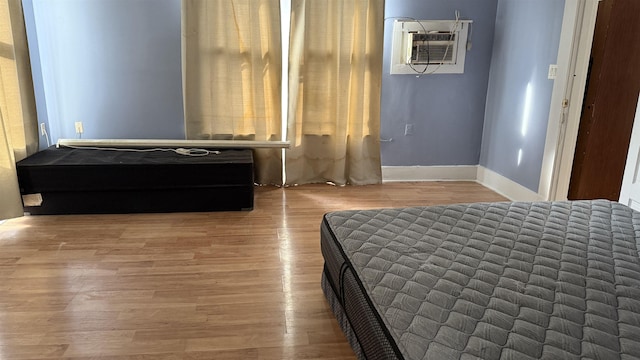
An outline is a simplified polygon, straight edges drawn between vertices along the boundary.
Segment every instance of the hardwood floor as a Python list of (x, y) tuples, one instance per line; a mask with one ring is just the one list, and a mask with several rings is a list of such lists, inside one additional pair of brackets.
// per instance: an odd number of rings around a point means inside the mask
[(323, 262), (319, 245), (319, 226), (324, 212), (345, 209), (416, 206), (462, 202), (501, 201), (506, 199), (475, 183), (453, 182), (428, 183), (398, 183), (359, 187), (305, 186), (283, 189), (271, 187), (256, 188), (255, 209), (249, 212), (53, 216), (32, 216), (10, 220), (0, 225), (0, 359), (355, 359), (319, 288)]

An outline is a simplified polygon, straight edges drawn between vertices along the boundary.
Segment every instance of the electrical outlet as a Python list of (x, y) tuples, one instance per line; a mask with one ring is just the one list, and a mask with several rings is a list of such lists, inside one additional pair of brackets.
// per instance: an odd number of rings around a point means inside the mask
[(46, 134), (46, 124), (43, 122), (44, 123), (40, 123), (40, 135), (43, 136)]
[(81, 122), (75, 122), (75, 130), (76, 134), (82, 134), (83, 132), (83, 123)]
[(405, 127), (405, 136), (409, 135), (413, 135), (414, 131), (414, 125), (412, 124), (406, 124)]

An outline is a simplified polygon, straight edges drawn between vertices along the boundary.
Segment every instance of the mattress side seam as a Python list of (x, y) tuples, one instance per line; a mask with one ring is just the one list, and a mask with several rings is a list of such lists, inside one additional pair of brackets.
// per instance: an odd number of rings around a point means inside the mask
[[(373, 313), (383, 332), (394, 352), (399, 359), (405, 359), (399, 348), (398, 345), (383, 321), (378, 309), (374, 304), (364, 286), (359, 276), (354, 276), (354, 278), (367, 303), (371, 309), (375, 310)], [(341, 254), (345, 262), (341, 267), (339, 282), (340, 293), (344, 295), (344, 289), (343, 278), (348, 268), (354, 274), (359, 274), (354, 268), (351, 262), (341, 244), (338, 240), (332, 226), (331, 225), (327, 218), (328, 213), (323, 216), (323, 221), (327, 230), (330, 232), (332, 240), (333, 240)], [(340, 301), (344, 309), (344, 296)], [(345, 314), (349, 320), (348, 314), (345, 310)], [(358, 338), (358, 335), (354, 329), (354, 333)], [(342, 267), (346, 267), (343, 272)]]

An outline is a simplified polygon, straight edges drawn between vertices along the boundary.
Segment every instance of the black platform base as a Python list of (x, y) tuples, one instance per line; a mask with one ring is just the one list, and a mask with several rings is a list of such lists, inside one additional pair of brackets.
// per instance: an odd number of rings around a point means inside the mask
[(251, 150), (225, 150), (220, 153), (199, 157), (192, 157), (169, 152), (130, 152), (61, 148), (52, 147), (17, 163), (17, 170), (22, 195), (34, 194), (43, 200), (38, 205), (25, 203), (25, 211), (34, 215), (55, 214), (172, 212), (241, 210), (251, 210), (253, 206), (253, 159)]

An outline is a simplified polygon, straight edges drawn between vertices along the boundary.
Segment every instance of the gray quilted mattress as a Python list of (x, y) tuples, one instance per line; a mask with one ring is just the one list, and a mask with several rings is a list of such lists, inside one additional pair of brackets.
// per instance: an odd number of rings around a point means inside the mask
[(333, 212), (325, 215), (321, 228), (321, 245), (324, 258), (323, 289), (359, 357), (372, 359), (640, 359), (640, 261), (638, 252), (640, 235), (640, 213), (618, 203), (598, 200), (594, 201), (521, 203), (486, 203), (395, 209)]

